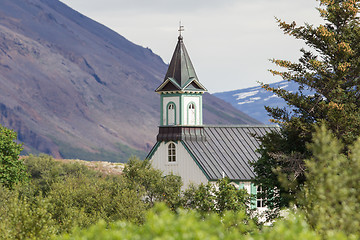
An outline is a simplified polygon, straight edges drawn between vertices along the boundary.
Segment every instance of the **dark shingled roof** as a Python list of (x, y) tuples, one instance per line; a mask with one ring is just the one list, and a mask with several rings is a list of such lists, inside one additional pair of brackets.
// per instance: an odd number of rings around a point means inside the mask
[(187, 81), (191, 78), (196, 78), (197, 80), (197, 76), (196, 73), (186, 49), (181, 36), (179, 36), (177, 44), (170, 63), (169, 66), (168, 70), (165, 76), (165, 80), (170, 77), (175, 79), (180, 86), (184, 86)]
[(202, 92), (207, 91), (205, 87), (201, 85), (197, 77), (196, 73), (189, 56), (183, 42), (183, 37), (179, 35), (178, 41), (166, 74), (163, 83), (158, 87), (156, 91), (159, 92), (165, 91), (186, 90), (190, 91), (193, 90)]
[(228, 177), (232, 180), (250, 180), (254, 178), (255, 174), (252, 167), (250, 166), (249, 161), (257, 161), (260, 155), (255, 151), (258, 149), (260, 142), (252, 135), (258, 136), (262, 136), (271, 131), (277, 131), (277, 126), (265, 126), (267, 125), (251, 126), (203, 126), (205, 141), (203, 140), (188, 138), (184, 138), (183, 142), (195, 159), (197, 163), (209, 180), (216, 180), (221, 178), (224, 176)]

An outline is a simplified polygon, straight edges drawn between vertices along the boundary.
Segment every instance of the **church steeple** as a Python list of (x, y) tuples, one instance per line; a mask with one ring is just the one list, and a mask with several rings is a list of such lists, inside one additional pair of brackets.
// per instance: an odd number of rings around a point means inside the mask
[(207, 91), (206, 89), (199, 81), (194, 68), (191, 61), (186, 49), (183, 41), (183, 37), (181, 35), (178, 37), (178, 41), (166, 74), (164, 80), (163, 84), (160, 85), (156, 90), (156, 92), (171, 91), (192, 91), (203, 92)]
[(179, 28), (180, 33), (176, 47), (163, 82), (155, 91), (161, 95), (161, 113), (160, 126), (198, 126), (202, 125), (202, 94), (207, 91), (206, 89), (199, 81), (183, 41), (183, 37), (181, 35), (182, 27)]

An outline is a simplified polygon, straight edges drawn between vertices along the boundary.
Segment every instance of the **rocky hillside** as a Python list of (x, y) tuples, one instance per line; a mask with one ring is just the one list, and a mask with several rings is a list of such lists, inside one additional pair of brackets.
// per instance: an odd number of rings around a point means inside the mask
[[(153, 91), (163, 79), (167, 66), (161, 59), (149, 49), (141, 47), (127, 40), (119, 34), (73, 10), (57, 0), (0, 0), (0, 123), (18, 132), (19, 140), (24, 143), (25, 151), (34, 153), (43, 152), (58, 158), (76, 158), (92, 160), (125, 161), (132, 154), (143, 157), (155, 141), (159, 119), (159, 96)], [(238, 111), (229, 104), (208, 94), (204, 97), (204, 122), (209, 124), (220, 123), (228, 124), (257, 123), (255, 120)], [(174, 48), (176, 43), (176, 36), (174, 36)]]

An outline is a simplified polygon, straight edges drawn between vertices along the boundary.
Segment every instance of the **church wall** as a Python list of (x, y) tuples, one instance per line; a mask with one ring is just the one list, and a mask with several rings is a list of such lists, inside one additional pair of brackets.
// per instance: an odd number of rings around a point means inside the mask
[(208, 181), (206, 177), (198, 166), (181, 143), (182, 142), (175, 142), (176, 148), (176, 162), (168, 162), (168, 145), (170, 142), (164, 143), (166, 142), (161, 142), (157, 150), (153, 155), (151, 159), (153, 167), (162, 171), (163, 171), (164, 175), (167, 175), (171, 173), (181, 176), (183, 183), (183, 189), (187, 188), (190, 183), (197, 184), (204, 183), (205, 185)]

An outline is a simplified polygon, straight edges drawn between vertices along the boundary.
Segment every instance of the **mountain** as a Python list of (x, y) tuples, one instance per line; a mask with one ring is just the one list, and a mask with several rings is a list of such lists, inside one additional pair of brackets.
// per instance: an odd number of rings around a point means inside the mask
[[(159, 121), (159, 97), (154, 91), (162, 81), (168, 66), (161, 59), (149, 49), (136, 45), (117, 33), (77, 12), (57, 0), (0, 0), (0, 123), (18, 132), (19, 141), (24, 143), (25, 153), (46, 153), (58, 158), (75, 158), (91, 160), (124, 161), (133, 153), (143, 158), (156, 140), (157, 128)], [(204, 97), (204, 122), (208, 124), (246, 124), (257, 123), (257, 121), (235, 109), (229, 104), (207, 93)], [(177, 40), (174, 36), (174, 47)]]
[[(215, 93), (213, 95), (229, 103), (236, 108), (261, 122), (266, 124), (270, 124), (269, 120), (270, 118), (265, 110), (264, 106), (277, 107), (283, 108), (287, 106), (286, 102), (273, 93), (267, 91), (260, 86), (247, 88), (231, 91)], [(281, 81), (274, 83), (268, 85), (275, 88), (279, 87), (288, 91), (293, 92), (297, 92), (299, 86), (296, 82)], [(304, 90), (303, 93), (306, 94), (312, 94), (312, 92), (308, 90)]]

